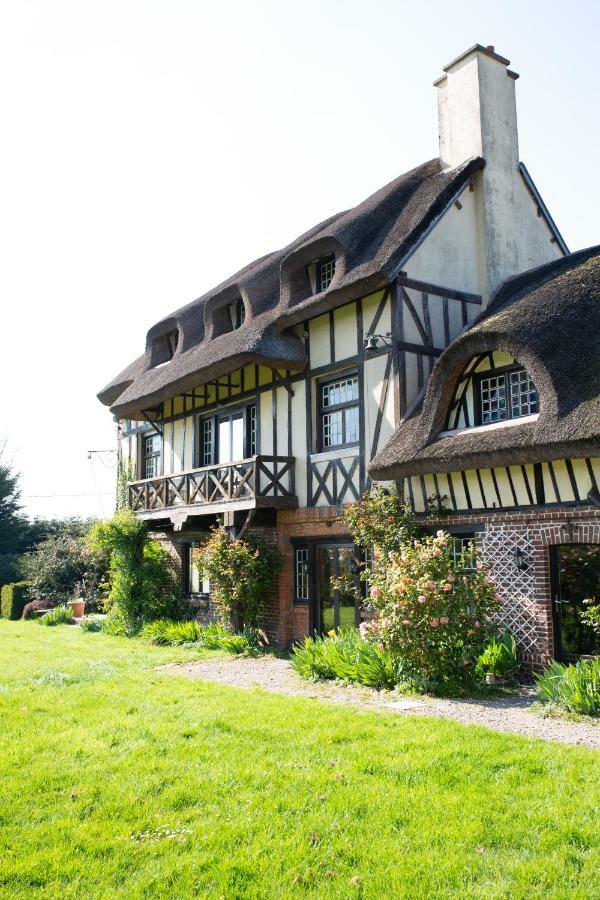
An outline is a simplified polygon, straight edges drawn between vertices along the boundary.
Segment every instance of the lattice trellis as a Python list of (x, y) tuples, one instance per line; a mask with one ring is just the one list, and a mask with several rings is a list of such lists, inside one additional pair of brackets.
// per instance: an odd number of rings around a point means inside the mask
[(535, 582), (533, 567), (523, 570), (516, 569), (514, 558), (516, 548), (522, 549), (525, 558), (532, 561), (534, 550), (530, 529), (515, 529), (505, 526), (490, 526), (486, 531), (483, 542), (483, 561), (490, 570), (490, 576), (494, 582), (502, 599), (502, 606), (495, 618), (501, 628), (508, 627), (513, 631), (520, 649), (525, 652), (536, 651), (539, 638), (535, 631), (538, 621), (538, 612), (535, 601)]

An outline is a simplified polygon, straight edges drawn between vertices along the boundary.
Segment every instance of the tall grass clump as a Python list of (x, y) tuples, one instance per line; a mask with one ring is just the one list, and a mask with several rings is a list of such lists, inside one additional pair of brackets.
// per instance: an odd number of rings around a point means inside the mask
[(550, 703), (562, 708), (569, 712), (590, 716), (600, 716), (600, 658), (580, 660), (576, 665), (563, 665), (553, 660), (541, 674), (534, 674), (539, 697), (542, 703)]
[(48, 627), (73, 623), (73, 619), (72, 610), (67, 605), (59, 605), (50, 610), (37, 620), (39, 624)]
[(141, 639), (156, 645), (169, 646), (194, 645), (207, 650), (221, 650), (235, 654), (251, 654), (259, 651), (260, 645), (258, 632), (248, 629), (241, 633), (237, 634), (218, 624), (204, 626), (195, 621), (175, 621), (167, 619), (160, 619), (147, 624), (142, 628), (139, 635)]
[(400, 679), (401, 661), (388, 650), (381, 649), (373, 642), (364, 640), (358, 631), (350, 628), (340, 630), (336, 635), (308, 637), (304, 639), (304, 643), (294, 648), (291, 664), (301, 677), (311, 680), (322, 679), (334, 679), (363, 684), (371, 687), (393, 689)]

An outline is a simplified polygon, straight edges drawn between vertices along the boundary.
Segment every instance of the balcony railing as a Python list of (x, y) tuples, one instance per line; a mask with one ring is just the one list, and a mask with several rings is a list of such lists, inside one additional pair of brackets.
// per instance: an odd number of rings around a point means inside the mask
[(223, 509), (249, 509), (254, 507), (281, 506), (294, 506), (295, 500), (294, 457), (265, 456), (261, 455), (235, 462), (208, 466), (186, 472), (137, 481), (129, 484), (129, 505), (135, 513), (149, 513), (181, 507), (203, 507), (197, 511), (207, 513)]

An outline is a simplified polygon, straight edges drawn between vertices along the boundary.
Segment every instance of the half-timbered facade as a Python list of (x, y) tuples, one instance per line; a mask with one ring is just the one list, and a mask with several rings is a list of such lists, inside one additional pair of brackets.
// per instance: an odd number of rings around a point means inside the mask
[[(326, 220), (281, 250), (264, 257), (149, 329), (145, 352), (98, 395), (119, 420), (120, 463), (130, 473), (129, 498), (132, 509), (166, 541), (181, 568), (184, 587), (204, 615), (211, 615), (210, 586), (199, 583), (192, 552), (216, 521), (238, 534), (254, 528), (280, 547), (285, 564), (263, 624), (282, 645), (310, 632), (360, 620), (361, 610), (331, 586), (336, 575), (356, 573), (358, 560), (341, 518), (341, 507), (358, 499), (380, 473), (368, 467), (387, 453), (421, 402), (441, 355), (477, 323), (506, 278), (566, 256), (567, 248), (518, 155), (513, 71), (493, 49), (476, 46), (448, 66), (437, 83), (440, 119), (440, 156), (401, 176), (356, 207)], [(479, 464), (393, 476), (419, 513), (442, 501), (451, 513), (545, 506), (574, 480), (600, 476), (590, 455), (569, 461), (544, 460), (540, 468), (520, 459), (502, 468)], [(508, 347), (483, 347), (466, 362), (454, 382), (440, 432), (475, 431), (541, 415), (531, 369)]]

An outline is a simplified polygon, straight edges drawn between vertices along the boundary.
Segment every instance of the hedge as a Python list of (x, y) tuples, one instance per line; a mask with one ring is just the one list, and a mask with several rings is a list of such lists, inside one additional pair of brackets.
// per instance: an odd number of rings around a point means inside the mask
[(6, 584), (2, 587), (0, 595), (0, 612), (2, 617), (14, 620), (20, 619), (25, 606), (29, 600), (29, 592), (30, 582), (19, 582)]

